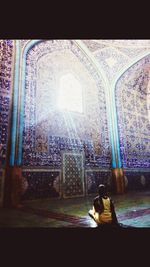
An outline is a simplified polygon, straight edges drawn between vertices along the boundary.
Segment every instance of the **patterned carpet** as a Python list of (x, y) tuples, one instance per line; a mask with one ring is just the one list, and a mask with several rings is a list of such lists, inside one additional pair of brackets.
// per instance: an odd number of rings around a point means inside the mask
[[(27, 207), (24, 207), (20, 208), (21, 211), (34, 214), (40, 216), (53, 219), (60, 221), (68, 222), (69, 223), (76, 226), (77, 227), (89, 227), (91, 226), (89, 216), (82, 216), (84, 217), (77, 216), (61, 213), (54, 212), (46, 210), (41, 209), (37, 209), (29, 207), (25, 206)], [(128, 219), (136, 219), (134, 218), (145, 216), (150, 214), (150, 208), (146, 208), (142, 209), (136, 210), (126, 212), (117, 216), (119, 222), (122, 222)], [(123, 223), (120, 225), (125, 226), (129, 226)], [(135, 225), (134, 227), (136, 227)]]
[(129, 211), (121, 215), (118, 215), (118, 219), (120, 220), (124, 220), (143, 216), (150, 214), (150, 208), (145, 208), (143, 209), (136, 210), (130, 211)]
[[(93, 199), (94, 195), (86, 198), (59, 199), (40, 199), (27, 201), (22, 203), (23, 205), (22, 207), (15, 209), (0, 209), (0, 227), (32, 227), (61, 228), (76, 227), (89, 228), (87, 227), (93, 228), (97, 227), (96, 223), (92, 220), (88, 214), (88, 210), (92, 208)], [(132, 192), (122, 195), (113, 195), (112, 198), (114, 202), (117, 216), (119, 224), (124, 227), (149, 228), (150, 230), (150, 192), (143, 192)]]
[(76, 216), (60, 213), (49, 211), (41, 209), (36, 209), (29, 207), (24, 207), (20, 208), (20, 210), (25, 212), (35, 214), (39, 216), (40, 216), (57, 220), (62, 221), (68, 222), (72, 224), (75, 224), (76, 226), (85, 227), (89, 226), (89, 221), (86, 217), (82, 217)]

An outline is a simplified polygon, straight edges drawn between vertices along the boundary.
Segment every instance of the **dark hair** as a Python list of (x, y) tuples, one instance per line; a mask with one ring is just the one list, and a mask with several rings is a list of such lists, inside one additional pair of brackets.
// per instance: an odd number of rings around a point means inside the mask
[(98, 190), (99, 196), (103, 196), (107, 194), (107, 189), (105, 185), (104, 184), (101, 184), (98, 186)]

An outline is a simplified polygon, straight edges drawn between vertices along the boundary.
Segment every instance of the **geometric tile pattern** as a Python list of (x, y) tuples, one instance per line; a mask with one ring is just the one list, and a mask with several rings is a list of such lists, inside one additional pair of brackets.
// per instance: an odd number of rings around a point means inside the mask
[(82, 41), (88, 48), (91, 51), (98, 62), (100, 67), (104, 72), (108, 80), (109, 80), (110, 84), (112, 84), (115, 78), (118, 77), (120, 71), (131, 62), (131, 59), (133, 59), (141, 55), (141, 58), (144, 53), (145, 53), (150, 51), (150, 44), (149, 40), (120, 40), (122, 41), (116, 40), (82, 40)]
[(147, 56), (138, 62), (125, 72), (119, 80), (117, 84), (115, 94), (117, 111), (117, 115), (119, 135), (121, 157), (122, 163), (123, 168), (150, 168), (150, 128), (149, 105), (149, 91), (150, 71), (149, 73), (150, 65), (150, 56)]
[(27, 199), (46, 198), (48, 197), (53, 198), (59, 198), (60, 196), (60, 172), (56, 171), (51, 171), (51, 172), (43, 170), (33, 171), (34, 170), (30, 171), (23, 171), (22, 175), (23, 177), (23, 183), (27, 182), (26, 183), (26, 187), (24, 191), (23, 189), (22, 195), (22, 199), (24, 200)]
[[(99, 74), (89, 59), (72, 40), (49, 40), (43, 41), (37, 44), (28, 51), (26, 63), (26, 77), (24, 106), (25, 104), (24, 117), (23, 144), (23, 150), (22, 161), (24, 166), (40, 166), (61, 167), (61, 159), (60, 154), (64, 147), (69, 152), (71, 148), (66, 148), (71, 145), (73, 150), (77, 150), (78, 146), (80, 151), (80, 144), (84, 146), (86, 166), (104, 167), (109, 168), (111, 160), (111, 148), (110, 146), (105, 93), (103, 82)], [(61, 112), (57, 108), (57, 98), (59, 90), (59, 83), (61, 76), (70, 72), (77, 78), (83, 89), (83, 103), (84, 109), (82, 114), (75, 112)], [(91, 143), (91, 149), (89, 147)]]
[(91, 52), (95, 52), (97, 50), (103, 49), (103, 48), (107, 47), (107, 43), (106, 45), (101, 43), (96, 42), (92, 40), (82, 40), (82, 41), (88, 48)]
[[(66, 151), (71, 152), (69, 151), (76, 152), (81, 152), (85, 154), (85, 167), (107, 167), (109, 163), (109, 161), (107, 161), (99, 155), (96, 153), (94, 145), (92, 141), (85, 140), (65, 137), (53, 136), (49, 135), (51, 136), (48, 136), (48, 151), (35, 153), (35, 157), (32, 157), (32, 151), (29, 145), (26, 144), (26, 152), (29, 152), (26, 156), (23, 161), (23, 165), (26, 166), (44, 166), (48, 165), (51, 168), (61, 168), (62, 162), (62, 157), (61, 159), (62, 152)], [(39, 141), (38, 146), (39, 148), (40, 143)], [(39, 140), (38, 138), (38, 141), (36, 140), (37, 143)], [(42, 157), (42, 161), (41, 163), (41, 159)]]
[(125, 186), (125, 187), (127, 191), (130, 190), (130, 191), (133, 190), (149, 190), (150, 188), (150, 172), (138, 171), (124, 170)]
[(92, 171), (86, 171), (86, 176), (87, 190), (86, 190), (88, 195), (90, 194), (97, 193), (98, 187), (98, 185), (102, 183), (102, 184), (106, 184), (108, 188), (108, 190), (111, 190), (112, 185), (111, 176), (111, 172), (107, 170), (108, 171), (94, 171), (90, 170)]
[(78, 153), (64, 153), (63, 156), (63, 195), (66, 199), (68, 197), (83, 196), (84, 194), (84, 178), (83, 159), (83, 155)]
[(110, 51), (113, 47), (114, 48), (119, 51), (123, 54), (131, 58), (134, 58), (141, 54), (141, 56), (144, 52), (149, 51), (150, 45), (150, 44), (149, 40), (144, 40), (142, 43), (142, 40), (120, 40), (122, 41), (117, 40), (111, 41), (113, 40), (82, 40), (83, 43), (87, 46), (89, 50), (95, 54), (94, 52), (98, 50), (101, 50), (107, 47), (109, 49), (110, 47)]
[(4, 166), (5, 164), (6, 159), (8, 136), (9, 120), (10, 114), (10, 110), (12, 98), (11, 94), (12, 94), (11, 90), (12, 82), (12, 66), (13, 46), (13, 40), (0, 40), (0, 165)]
[(150, 48), (150, 47), (139, 47), (141, 48), (137, 47), (138, 48), (134, 47), (135, 48), (131, 47), (118, 47), (117, 49), (126, 55), (131, 58), (135, 58), (141, 54), (141, 55), (147, 52), (149, 52)]
[(100, 66), (104, 71), (106, 75), (109, 82), (112, 83), (112, 82), (115, 78), (122, 67), (130, 62), (130, 58), (125, 55), (115, 48), (108, 47), (101, 50), (98, 50), (94, 55), (98, 62)]

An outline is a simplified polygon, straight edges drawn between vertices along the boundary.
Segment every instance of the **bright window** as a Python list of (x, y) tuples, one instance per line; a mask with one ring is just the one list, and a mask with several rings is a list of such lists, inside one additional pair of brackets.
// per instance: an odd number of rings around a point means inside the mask
[(83, 111), (82, 91), (82, 89), (81, 85), (77, 79), (71, 74), (64, 74), (60, 79), (60, 84), (58, 102), (58, 108), (70, 111), (74, 111), (82, 113)]

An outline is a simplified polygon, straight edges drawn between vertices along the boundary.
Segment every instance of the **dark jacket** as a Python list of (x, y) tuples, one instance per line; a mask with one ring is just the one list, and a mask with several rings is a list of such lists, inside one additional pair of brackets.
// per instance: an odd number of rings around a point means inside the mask
[[(104, 211), (104, 207), (102, 199), (102, 197), (98, 196), (96, 197), (95, 198), (93, 204), (96, 212), (100, 213), (100, 214)], [(112, 223), (116, 224), (117, 223), (118, 223), (117, 217), (115, 211), (114, 205), (112, 200), (109, 196), (110, 202), (110, 208), (112, 215)]]

